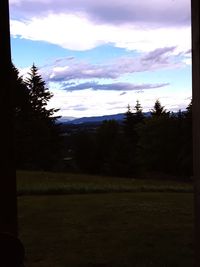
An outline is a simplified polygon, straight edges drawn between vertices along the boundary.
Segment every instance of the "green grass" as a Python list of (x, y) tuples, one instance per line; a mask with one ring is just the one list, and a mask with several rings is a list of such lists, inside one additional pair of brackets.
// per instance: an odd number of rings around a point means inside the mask
[(191, 183), (173, 181), (163, 180), (157, 180), (133, 179), (114, 177), (97, 176), (76, 174), (59, 173), (37, 172), (31, 172), (21, 171), (17, 173), (18, 183), (18, 195), (25, 195), (62, 194), (87, 193), (99, 193), (122, 192), (193, 192), (193, 187)]
[[(126, 267), (144, 267), (148, 266), (163, 267), (188, 267), (193, 266), (193, 202), (192, 185), (171, 181), (159, 182), (161, 181), (129, 180), (125, 179), (80, 175), (18, 172), (18, 191), (25, 192), (18, 197), (19, 223), (19, 232), (26, 249), (26, 267)], [(50, 195), (49, 189), (63, 186), (70, 187), (63, 192), (58, 190), (56, 195)], [(97, 194), (94, 190), (94, 186), (105, 189), (100, 191), (108, 194)], [(89, 189), (82, 194), (77, 194), (84, 185)], [(78, 192), (69, 190), (71, 185), (79, 188)], [(125, 187), (131, 188), (130, 192), (122, 192)], [(145, 186), (146, 192), (140, 191)], [(115, 191), (117, 186), (121, 191)], [(46, 191), (48, 195), (41, 194)], [(168, 190), (173, 187), (173, 192)]]

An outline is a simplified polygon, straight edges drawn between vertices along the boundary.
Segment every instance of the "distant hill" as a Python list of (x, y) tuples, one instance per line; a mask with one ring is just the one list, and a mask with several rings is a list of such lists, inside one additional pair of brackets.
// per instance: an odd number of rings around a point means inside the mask
[(76, 119), (75, 117), (65, 116), (63, 116), (57, 120), (61, 123), (66, 123), (72, 121)]
[(119, 121), (123, 120), (124, 116), (124, 113), (119, 113), (121, 114), (107, 115), (100, 116), (84, 117), (76, 119), (70, 121), (70, 123), (77, 124), (96, 122), (101, 122), (105, 120), (115, 120)]
[[(71, 117), (63, 117), (59, 119), (60, 122), (66, 124), (76, 124), (74, 125), (89, 123), (96, 123), (101, 122), (107, 120), (115, 120), (120, 122), (121, 121), (124, 119), (125, 115), (124, 113), (120, 113), (118, 114), (108, 115), (98, 116), (86, 117), (78, 118), (74, 119), (73, 116), (70, 120), (69, 118)], [(150, 114), (150, 112), (148, 112), (144, 113), (145, 116), (149, 116)]]

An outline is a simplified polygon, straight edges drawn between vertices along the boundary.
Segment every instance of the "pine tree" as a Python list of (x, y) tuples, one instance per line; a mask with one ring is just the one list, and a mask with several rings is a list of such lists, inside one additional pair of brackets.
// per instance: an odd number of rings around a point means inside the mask
[(166, 111), (166, 109), (164, 109), (164, 106), (162, 106), (159, 100), (156, 100), (155, 105), (154, 103), (154, 107), (151, 111), (151, 115), (154, 117), (159, 117), (165, 115), (165, 116), (170, 114), (169, 113), (169, 112)]
[(142, 112), (142, 108), (138, 100), (137, 100), (135, 108), (134, 108), (136, 112), (134, 114), (131, 109), (129, 105), (128, 104), (128, 109), (126, 113), (125, 112), (124, 127), (124, 136), (123, 145), (125, 149), (123, 155), (124, 153), (123, 159), (126, 164), (123, 164), (126, 174), (132, 175), (136, 173), (138, 173), (139, 168), (137, 156), (138, 144), (139, 137), (137, 128), (139, 124), (143, 121), (144, 117)]
[(40, 74), (38, 72), (38, 68), (33, 64), (29, 73), (28, 72), (29, 77), (25, 80), (26, 85), (29, 91), (30, 99), (30, 100), (34, 114), (34, 116), (39, 116), (39, 118), (43, 118), (43, 119), (47, 118), (49, 120), (54, 120), (58, 118), (59, 117), (53, 117), (54, 113), (58, 111), (58, 109), (47, 109), (47, 105), (50, 100), (53, 96), (53, 95), (46, 86), (45, 82), (42, 78)]
[(136, 131), (137, 124), (142, 122), (144, 118), (144, 116), (142, 110), (141, 103), (140, 105), (139, 100), (137, 100), (134, 108), (135, 112), (132, 112), (132, 111), (129, 104), (127, 108), (127, 112), (125, 113), (125, 117), (123, 122), (124, 126), (124, 131), (126, 136), (131, 139), (137, 139), (136, 136), (137, 136)]
[(185, 114), (185, 116), (190, 122), (191, 124), (192, 122), (192, 99), (191, 101), (187, 107), (186, 110), (187, 110)]
[(30, 139), (31, 133), (30, 129), (32, 128), (31, 123), (30, 116), (31, 118), (32, 109), (30, 101), (29, 93), (28, 89), (23, 80), (22, 77), (19, 76), (19, 72), (17, 68), (13, 65), (11, 67), (11, 85), (13, 89), (15, 103), (14, 101), (15, 108), (14, 113), (15, 121), (14, 125), (15, 135), (14, 133), (15, 139), (15, 158), (16, 168), (24, 168), (30, 157), (30, 148), (27, 144), (31, 143), (28, 140)]
[(125, 117), (123, 121), (124, 131), (125, 135), (129, 138), (133, 138), (134, 131), (135, 121), (134, 115), (129, 104), (128, 104), (127, 108), (127, 112), (125, 113)]
[(13, 65), (11, 67), (11, 85), (13, 89), (14, 93), (15, 107), (15, 118), (18, 119), (24, 119), (24, 117), (27, 117), (29, 113), (30, 113), (32, 108), (31, 107), (29, 92), (29, 91), (21, 76), (19, 76), (19, 72), (17, 68)]
[[(24, 122), (25, 123), (21, 124), (17, 121), (16, 129), (18, 130), (17, 136), (22, 138), (16, 139), (21, 141), (16, 144), (16, 151), (18, 151), (20, 160), (20, 164), (23, 168), (34, 169), (39, 169), (48, 170), (53, 168), (61, 155), (60, 153), (61, 149), (61, 141), (59, 125), (55, 122), (58, 117), (54, 116), (54, 113), (58, 111), (57, 109), (48, 109), (47, 105), (49, 101), (53, 96), (53, 95), (46, 86), (46, 85), (38, 71), (37, 67), (33, 64), (28, 77), (25, 81), (23, 85), (25, 89), (20, 88), (21, 94), (24, 89), (27, 95), (24, 100), (28, 107), (28, 109), (20, 109), (21, 117), (24, 117)], [(25, 149), (20, 152), (20, 149), (19, 144)], [(19, 108), (16, 107), (16, 114), (19, 113)], [(19, 97), (21, 102), (24, 97)], [(18, 78), (18, 83), (22, 79)], [(23, 133), (20, 137), (19, 133), (24, 132)]]
[(134, 109), (135, 109), (135, 115), (134, 113), (135, 118), (135, 122), (138, 123), (142, 122), (144, 118), (143, 111), (142, 113), (143, 110), (140, 103), (139, 104), (139, 100), (137, 100), (136, 103), (136, 105)]

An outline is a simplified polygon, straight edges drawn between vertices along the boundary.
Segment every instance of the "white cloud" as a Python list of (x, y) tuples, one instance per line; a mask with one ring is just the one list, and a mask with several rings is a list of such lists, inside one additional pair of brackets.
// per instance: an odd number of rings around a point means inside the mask
[[(98, 45), (97, 37), (90, 36), (89, 32), (92, 26), (89, 23), (85, 18), (80, 18), (79, 16), (62, 14), (58, 15), (53, 15), (53, 14), (43, 18), (34, 18), (29, 21), (23, 21), (11, 20), (11, 34), (14, 36), (19, 36), (19, 37), (32, 40), (43, 41), (58, 45), (65, 48), (75, 50), (85, 50), (90, 49)], [(80, 40), (84, 40), (81, 43)]]
[(93, 0), (52, 0), (18, 0), (16, 6), (16, 0), (10, 0), (11, 10), (11, 14), (20, 15), (19, 17), (39, 17), (44, 16), (50, 13), (61, 14), (59, 13), (72, 14), (82, 12), (93, 21), (97, 23), (104, 24), (121, 25), (119, 24), (139, 23), (151, 25), (184, 25), (189, 23), (190, 17), (190, 0), (149, 0), (108, 0), (95, 1)]
[(66, 49), (83, 51), (91, 49), (103, 44), (111, 43), (118, 47), (125, 48), (131, 50), (146, 51), (150, 51), (159, 47), (176, 46), (178, 51), (185, 51), (191, 48), (191, 33), (190, 26), (172, 27), (174, 26), (166, 27), (158, 27), (154, 28), (146, 26), (131, 25), (122, 25), (96, 24), (91, 20), (90, 20), (82, 13), (77, 14), (50, 14), (46, 17), (38, 18), (34, 17), (29, 20), (11, 20), (11, 33), (13, 36), (32, 40), (43, 41), (58, 45)]
[(76, 85), (63, 84), (62, 89), (69, 91), (82, 90), (90, 89), (94, 90), (113, 91), (136, 91), (147, 90), (157, 88), (161, 88), (169, 85), (169, 83), (150, 84), (150, 83), (137, 84), (124, 82), (110, 83), (101, 84), (97, 82), (87, 82), (85, 83), (80, 83)]
[(171, 69), (182, 68), (186, 65), (185, 60), (188, 60), (189, 54), (187, 53), (182, 53), (178, 56), (175, 52), (175, 47), (163, 47), (141, 55), (124, 56), (107, 62), (96, 64), (92, 64), (82, 60), (78, 60), (75, 58), (70, 59), (66, 58), (56, 60), (43, 68), (41, 70), (46, 81), (51, 81), (64, 82), (72, 80), (89, 79), (117, 79), (127, 74), (146, 72), (164, 69)]
[[(178, 101), (183, 107), (189, 103), (185, 99), (192, 93), (181, 88), (168, 88), (169, 92), (164, 89), (145, 90), (140, 94), (128, 91), (124, 92), (118, 91), (101, 90), (97, 91), (87, 89), (70, 92), (60, 89), (60, 82), (67, 81), (69, 86), (75, 86), (80, 83), (102, 79), (104, 84), (112, 79), (111, 83), (117, 82), (124, 75), (132, 74), (136, 72), (153, 71), (160, 69), (173, 68), (191, 64), (191, 55), (187, 52), (191, 47), (190, 6), (190, 0), (103, 0), (99, 1), (89, 0), (10, 0), (11, 14), (11, 33), (13, 37), (45, 42), (57, 45), (66, 49), (77, 51), (89, 50), (103, 44), (110, 44), (117, 47), (142, 52), (137, 58), (123, 57), (100, 65), (96, 65), (72, 58), (67, 60), (62, 64), (58, 62), (41, 69), (41, 73), (46, 81), (56, 81), (49, 84), (54, 94), (52, 101), (52, 107), (61, 108), (63, 116), (78, 116), (102, 115), (108, 112), (116, 113), (125, 111), (128, 103), (134, 105), (138, 97), (145, 110), (151, 108), (158, 95), (166, 108), (175, 107)], [(20, 72), (24, 74), (24, 69)], [(113, 105), (109, 104), (112, 100)], [(145, 84), (149, 82), (144, 80)]]
[[(52, 84), (51, 91), (55, 94), (51, 101), (50, 106), (56, 108), (61, 108), (59, 114), (63, 116), (71, 116), (78, 117), (91, 116), (95, 116), (108, 114), (114, 114), (126, 112), (128, 103), (132, 107), (134, 107), (136, 103), (136, 100), (139, 100), (145, 112), (153, 108), (153, 106), (158, 97), (167, 110), (177, 111), (180, 109), (185, 109), (188, 105), (190, 101), (188, 98), (192, 93), (182, 89), (175, 91), (167, 89), (153, 89), (145, 90), (142, 94), (138, 94), (131, 92), (125, 92), (127, 93), (122, 95), (118, 92), (108, 91), (94, 91), (90, 89), (70, 92), (64, 90), (56, 89)], [(177, 99), (179, 100), (177, 104)]]

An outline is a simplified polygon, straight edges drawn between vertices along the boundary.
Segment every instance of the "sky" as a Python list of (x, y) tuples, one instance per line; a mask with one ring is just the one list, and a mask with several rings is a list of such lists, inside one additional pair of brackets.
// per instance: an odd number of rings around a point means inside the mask
[(25, 78), (33, 63), (38, 67), (41, 75), (49, 89), (54, 95), (50, 102), (49, 107), (59, 108), (57, 115), (68, 117), (78, 117), (108, 115), (126, 112), (129, 104), (133, 109), (138, 99), (145, 112), (151, 110), (157, 98), (167, 110), (172, 111), (184, 110), (190, 102), (192, 96), (191, 67), (191, 17), (190, 0), (103, 0), (99, 1), (89, 0), (10, 0), (10, 18), (12, 61)]

